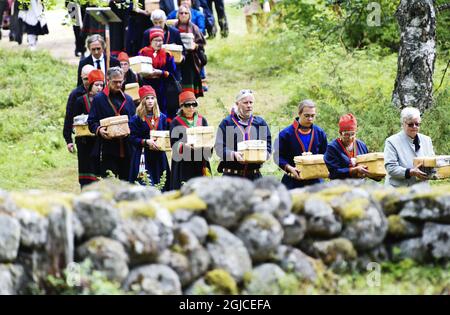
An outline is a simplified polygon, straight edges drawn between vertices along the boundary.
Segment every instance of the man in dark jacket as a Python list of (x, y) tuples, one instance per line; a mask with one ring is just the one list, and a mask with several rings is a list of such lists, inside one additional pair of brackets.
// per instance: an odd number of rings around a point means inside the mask
[[(104, 53), (106, 48), (106, 43), (102, 36), (98, 34), (95, 34), (90, 36), (87, 40), (87, 47), (91, 54), (88, 56), (80, 60), (78, 68), (78, 77), (77, 86), (82, 85), (81, 78), (81, 70), (84, 65), (88, 64), (92, 65), (96, 68), (101, 70), (106, 75), (107, 63), (106, 57)], [(120, 67), (120, 62), (116, 58), (112, 57), (110, 59), (110, 67)]]

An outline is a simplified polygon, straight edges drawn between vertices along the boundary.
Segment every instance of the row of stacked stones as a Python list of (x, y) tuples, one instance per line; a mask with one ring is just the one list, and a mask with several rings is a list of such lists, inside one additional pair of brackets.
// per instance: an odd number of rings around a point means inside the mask
[(0, 191), (0, 294), (28, 293), (30, 287), (38, 287), (49, 274), (60, 275), (63, 268), (70, 262), (91, 261), (94, 269), (101, 271), (112, 281), (119, 282), (123, 290), (139, 294), (283, 294), (283, 279), (294, 276), (302, 282), (315, 282), (326, 267), (336, 272), (365, 267), (370, 262), (411, 258), (419, 262), (435, 262), (448, 261), (450, 257), (450, 190), (448, 186), (433, 186), (419, 185), (406, 189), (387, 189), (377, 184), (358, 181), (334, 181), (288, 192), (275, 178), (265, 177), (253, 183), (245, 179), (221, 177), (212, 179), (196, 178), (186, 183), (180, 191), (162, 194), (154, 188), (133, 185), (110, 179), (104, 180), (89, 186), (79, 195), (32, 191), (19, 193)]

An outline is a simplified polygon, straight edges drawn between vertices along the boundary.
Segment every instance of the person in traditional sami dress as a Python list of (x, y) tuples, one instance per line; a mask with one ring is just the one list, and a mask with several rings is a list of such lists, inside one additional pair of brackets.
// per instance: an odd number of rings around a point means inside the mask
[(122, 85), (122, 90), (124, 90), (126, 85), (126, 84), (135, 83), (139, 83), (141, 86), (142, 84), (139, 77), (130, 67), (129, 57), (127, 53), (121, 51), (118, 55), (117, 59), (118, 59), (120, 63), (120, 67), (121, 67), (124, 73), (124, 81)]
[(88, 93), (89, 84), (88, 79), (88, 75), (91, 71), (95, 69), (93, 65), (88, 64), (83, 66), (81, 70), (81, 74), (82, 84), (81, 84), (71, 91), (70, 95), (69, 95), (66, 107), (66, 112), (64, 122), (63, 132), (63, 136), (66, 142), (68, 151), (72, 154), (74, 151), (74, 146), (72, 137), (73, 127), (73, 121), (74, 115), (73, 111), (75, 104), (77, 98), (87, 93)]
[(186, 129), (198, 126), (207, 126), (208, 124), (205, 118), (198, 114), (197, 109), (198, 103), (193, 92), (188, 91), (180, 93), (179, 98), (180, 109), (177, 115), (170, 125), (170, 133), (172, 149), (172, 166), (171, 189), (179, 189), (183, 183), (194, 177), (206, 176), (210, 176), (211, 171), (209, 160), (213, 149), (203, 148), (193, 148), (187, 142), (187, 138)]
[(275, 142), (274, 159), (277, 165), (286, 172), (282, 179), (282, 183), (289, 189), (292, 189), (323, 182), (323, 179), (301, 180), (299, 171), (295, 168), (294, 157), (299, 156), (305, 153), (318, 154), (325, 154), (327, 147), (327, 136), (323, 129), (314, 124), (316, 113), (316, 104), (311, 100), (305, 100), (299, 103), (298, 111), (298, 115), (292, 124), (281, 131), (278, 138)]
[(122, 92), (121, 87), (124, 78), (123, 71), (120, 67), (112, 67), (107, 71), (108, 86), (100, 93), (94, 97), (88, 118), (88, 122), (90, 131), (98, 136), (98, 145), (92, 154), (98, 154), (100, 157), (100, 176), (107, 177), (108, 170), (120, 179), (128, 181), (130, 169), (130, 153), (129, 137), (117, 138), (112, 138), (105, 127), (100, 126), (100, 120), (105, 118), (122, 115), (127, 115), (129, 122), (135, 113), (136, 108), (131, 97)]
[(180, 5), (178, 12), (178, 20), (174, 25), (180, 32), (180, 34), (187, 33), (192, 33), (194, 36), (194, 42), (193, 49), (186, 49), (185, 54), (185, 60), (180, 64), (182, 81), (181, 82), (183, 91), (190, 91), (195, 93), (196, 97), (200, 97), (204, 95), (203, 84), (202, 86), (201, 70), (207, 63), (207, 59), (204, 48), (206, 44), (206, 40), (198, 27), (191, 22), (191, 13), (188, 7), (184, 5)]
[[(94, 151), (93, 150), (97, 139), (93, 136), (83, 136), (75, 138), (77, 149), (78, 164), (79, 182), (82, 188), (86, 185), (91, 183), (97, 181), (98, 159), (90, 154)], [(88, 116), (94, 96), (101, 92), (103, 90), (105, 77), (101, 70), (95, 69), (90, 72), (88, 76), (88, 81), (89, 85), (87, 93), (77, 98), (73, 111), (73, 115), (76, 116), (84, 114)]]
[(330, 174), (330, 179), (361, 178), (366, 178), (369, 174), (366, 166), (356, 164), (356, 155), (368, 154), (368, 148), (364, 142), (356, 138), (357, 128), (357, 119), (351, 114), (347, 114), (340, 117), (339, 124), (339, 131), (340, 137), (334, 140), (328, 145), (327, 150), (324, 156), (324, 159)]
[(218, 172), (228, 176), (234, 176), (243, 177), (254, 180), (262, 176), (260, 172), (261, 163), (248, 163), (244, 162), (242, 154), (237, 151), (237, 143), (247, 140), (263, 140), (267, 142), (267, 160), (270, 156), (271, 152), (271, 136), (269, 127), (263, 118), (253, 115), (253, 106), (255, 99), (252, 90), (241, 90), (236, 97), (236, 102), (230, 114), (221, 122), (217, 131), (215, 146), (215, 150), (221, 161), (218, 167)]
[(160, 27), (156, 27), (150, 30), (150, 46), (142, 48), (139, 52), (140, 55), (150, 57), (152, 60), (152, 64), (155, 71), (151, 74), (142, 78), (143, 84), (152, 86), (155, 89), (159, 106), (162, 113), (163, 113), (171, 119), (175, 116), (178, 109), (178, 94), (180, 91), (176, 88), (177, 84), (176, 81), (180, 80), (177, 73), (174, 58), (169, 52), (162, 48), (164, 37), (164, 32)]
[(168, 128), (166, 117), (163, 113), (160, 113), (157, 102), (156, 93), (151, 86), (144, 86), (139, 89), (140, 103), (136, 110), (136, 115), (130, 120), (130, 140), (133, 147), (133, 151), (131, 159), (130, 180), (133, 183), (137, 181), (143, 185), (147, 182), (141, 177), (146, 176), (152, 185), (159, 184), (164, 175), (165, 177), (165, 184), (162, 190), (165, 191), (169, 189), (170, 185), (170, 169), (165, 151), (161, 151), (156, 142), (150, 136), (151, 130), (167, 130)]

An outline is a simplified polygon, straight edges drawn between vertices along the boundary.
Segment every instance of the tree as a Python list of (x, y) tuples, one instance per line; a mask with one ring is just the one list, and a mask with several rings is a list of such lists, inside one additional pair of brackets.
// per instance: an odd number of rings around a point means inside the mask
[[(398, 65), (397, 76), (392, 97), (392, 101), (397, 107), (402, 108), (409, 106), (417, 107), (422, 113), (433, 105), (433, 77), (436, 55), (436, 17), (437, 9), (435, 0), (401, 0), (399, 5), (395, 14), (400, 28), (401, 35), (398, 59)], [(440, 11), (449, 8), (450, 4), (444, 4), (438, 7)]]

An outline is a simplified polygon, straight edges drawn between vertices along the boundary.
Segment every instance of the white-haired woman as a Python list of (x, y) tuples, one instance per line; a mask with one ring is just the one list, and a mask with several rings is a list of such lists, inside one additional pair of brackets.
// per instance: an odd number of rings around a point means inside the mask
[(418, 109), (411, 107), (406, 107), (401, 112), (401, 122), (402, 130), (398, 133), (388, 138), (385, 143), (384, 155), (385, 161), (385, 167), (387, 172), (386, 185), (395, 187), (406, 186), (410, 186), (420, 181), (427, 180), (427, 175), (418, 168), (413, 166), (413, 158), (423, 156), (434, 156), (434, 151), (431, 138), (423, 134), (419, 133), (421, 122), (421, 117)]

